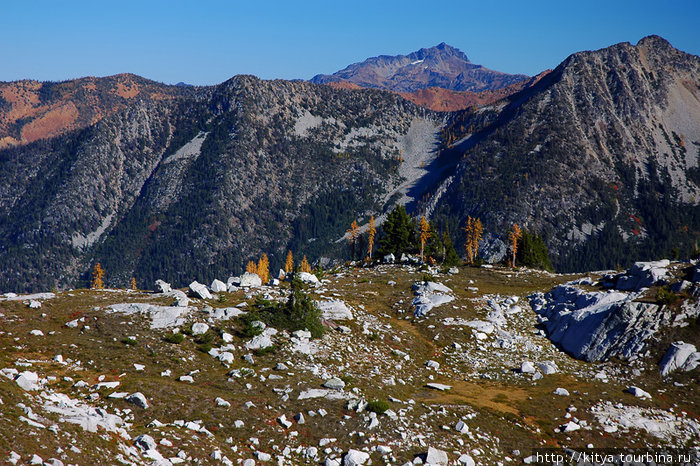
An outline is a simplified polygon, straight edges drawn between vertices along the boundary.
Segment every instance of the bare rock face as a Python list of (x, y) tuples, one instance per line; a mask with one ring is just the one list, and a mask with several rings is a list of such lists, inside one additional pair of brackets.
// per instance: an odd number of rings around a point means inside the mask
[(667, 376), (672, 372), (677, 370), (686, 371), (691, 371), (700, 365), (700, 353), (694, 345), (681, 341), (677, 341), (672, 344), (660, 363), (660, 371), (662, 376)]

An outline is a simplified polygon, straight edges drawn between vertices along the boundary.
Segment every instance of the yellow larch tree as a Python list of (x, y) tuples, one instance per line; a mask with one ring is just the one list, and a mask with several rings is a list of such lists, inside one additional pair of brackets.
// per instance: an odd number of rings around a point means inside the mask
[(300, 268), (301, 272), (311, 273), (311, 267), (306, 257), (306, 255), (304, 255), (302, 261), (300, 265)]
[(515, 267), (515, 262), (517, 251), (518, 246), (518, 242), (522, 236), (522, 231), (518, 224), (514, 223), (511, 230), (508, 235), (508, 237), (511, 243), (512, 255), (512, 261), (511, 263), (512, 267)]
[(254, 274), (257, 274), (257, 266), (255, 262), (256, 261), (249, 261), (246, 266), (246, 272)]
[(257, 266), (257, 273), (261, 280), (263, 284), (269, 283), (269, 258), (264, 252), (262, 256), (259, 260)]
[(351, 247), (351, 260), (355, 260), (355, 247), (357, 239), (359, 235), (359, 227), (356, 220), (353, 221), (350, 227), (346, 232), (348, 236), (348, 241)]
[(376, 236), (376, 225), (375, 220), (373, 214), (369, 220), (368, 233), (368, 251), (369, 259), (372, 260), (372, 256), (375, 234)]
[(289, 250), (286, 258), (285, 269), (284, 267), (285, 274), (288, 274), (292, 272), (294, 268), (294, 264), (293, 255), (291, 250)]
[(469, 216), (468, 217), (466, 225), (463, 229), (466, 233), (465, 248), (466, 260), (468, 264), (473, 264), (478, 255), (479, 243), (483, 234), (483, 226), (480, 219)]
[(93, 267), (91, 287), (93, 289), (100, 289), (104, 288), (104, 281), (103, 283), (104, 275), (104, 270), (99, 262)]
[(136, 290), (138, 289), (135, 277), (132, 277), (130, 284), (130, 286), (132, 290)]
[(425, 260), (424, 259), (424, 250), (425, 242), (431, 237), (430, 225), (423, 215), (420, 220), (419, 226), (420, 232), (421, 254), (421, 261)]

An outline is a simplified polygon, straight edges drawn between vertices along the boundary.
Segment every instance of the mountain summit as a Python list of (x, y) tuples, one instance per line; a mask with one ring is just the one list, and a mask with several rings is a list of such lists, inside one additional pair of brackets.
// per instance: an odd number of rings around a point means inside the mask
[(384, 89), (399, 92), (410, 92), (433, 87), (438, 87), (455, 91), (473, 91), (495, 90), (528, 79), (526, 75), (513, 75), (491, 70), (471, 62), (464, 52), (443, 42), (435, 47), (421, 49), (406, 55), (390, 56), (386, 55), (370, 58), (360, 63), (355, 63), (331, 75), (316, 75), (311, 81), (318, 84), (346, 81), (363, 87)]

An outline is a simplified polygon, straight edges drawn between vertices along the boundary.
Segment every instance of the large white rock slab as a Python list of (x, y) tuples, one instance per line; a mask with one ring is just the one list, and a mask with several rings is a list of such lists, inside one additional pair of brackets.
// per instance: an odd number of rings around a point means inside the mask
[(327, 300), (318, 302), (319, 308), (321, 309), (323, 318), (329, 320), (351, 320), (354, 318), (352, 312), (343, 301), (337, 300)]
[(192, 296), (197, 297), (203, 299), (211, 299), (213, 298), (211, 294), (205, 285), (200, 283), (194, 280), (189, 286)]

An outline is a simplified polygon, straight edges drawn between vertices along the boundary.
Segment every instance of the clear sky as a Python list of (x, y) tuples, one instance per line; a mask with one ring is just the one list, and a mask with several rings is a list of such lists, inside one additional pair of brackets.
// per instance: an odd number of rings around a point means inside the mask
[(624, 41), (635, 43), (646, 35), (659, 34), (677, 48), (700, 56), (700, 0), (646, 0), (468, 1), (380, 1), (294, 0), (276, 1), (204, 0), (198, 1), (0, 0), (0, 82), (22, 79), (62, 80), (85, 76), (104, 76), (128, 71), (164, 83), (217, 84), (237, 74), (253, 74), (262, 78), (307, 79), (319, 73), (331, 73), (371, 56), (404, 54), (444, 42), (463, 50), (472, 61), (500, 71), (532, 75), (556, 65), (575, 51), (596, 49)]

